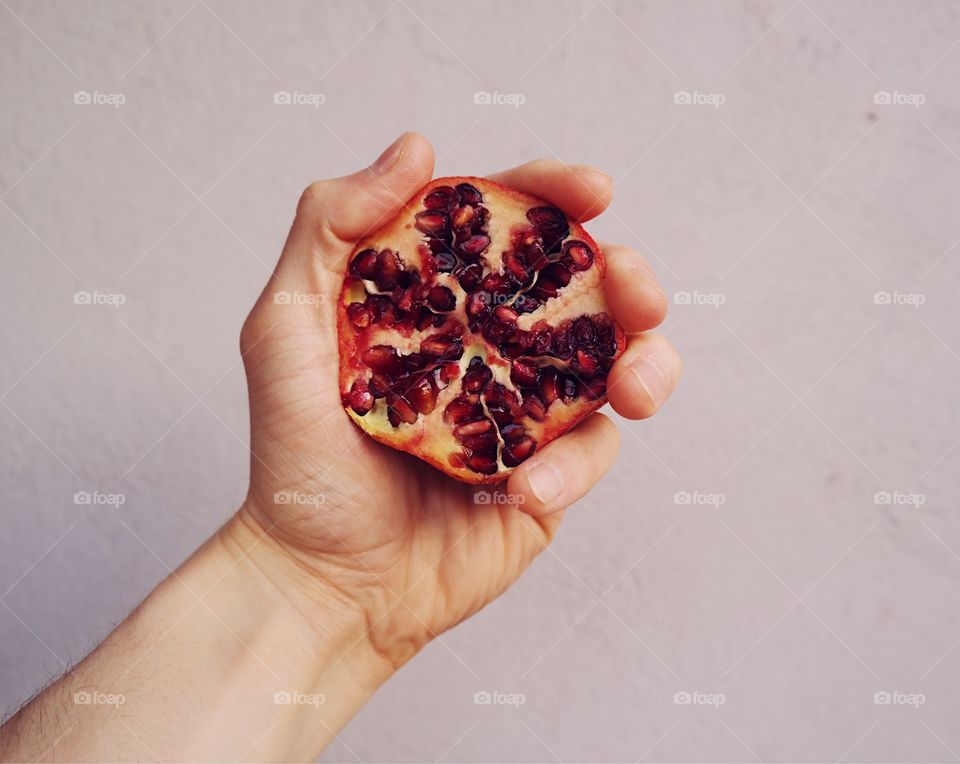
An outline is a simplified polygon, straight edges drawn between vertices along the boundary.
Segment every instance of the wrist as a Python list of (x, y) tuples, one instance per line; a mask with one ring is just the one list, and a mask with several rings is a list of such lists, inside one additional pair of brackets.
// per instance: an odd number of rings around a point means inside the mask
[(309, 653), (322, 647), (324, 654), (336, 654), (336, 659), (364, 666), (372, 681), (371, 691), (388, 678), (395, 668), (391, 662), (383, 657), (370, 639), (370, 616), (361, 603), (346, 590), (333, 581), (320, 575), (296, 556), (258, 519), (256, 513), (245, 503), (218, 532), (215, 537), (228, 565), (244, 577), (246, 587), (255, 589), (261, 602), (270, 602), (285, 622), (292, 638)]

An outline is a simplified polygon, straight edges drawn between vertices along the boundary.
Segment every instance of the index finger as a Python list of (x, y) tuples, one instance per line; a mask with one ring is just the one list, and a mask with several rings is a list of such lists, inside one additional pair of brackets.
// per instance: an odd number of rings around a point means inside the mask
[(514, 168), (491, 175), (490, 179), (524, 192), (538, 196), (552, 203), (579, 222), (594, 218), (605, 210), (611, 202), (613, 190), (613, 180), (609, 175), (598, 169), (585, 165), (569, 165), (553, 159), (539, 159)]

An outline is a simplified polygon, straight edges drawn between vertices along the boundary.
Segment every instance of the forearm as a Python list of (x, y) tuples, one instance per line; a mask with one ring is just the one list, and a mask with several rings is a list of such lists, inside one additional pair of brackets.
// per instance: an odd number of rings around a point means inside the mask
[(149, 758), (164, 760), (223, 761), (246, 757), (257, 760), (312, 760), (391, 672), (391, 666), (370, 647), (362, 614), (322, 585), (306, 590), (296, 580), (297, 570), (275, 552), (261, 530), (237, 516), (166, 580), (85, 660), (31, 702), (0, 729), (0, 759), (22, 761), (52, 758), (76, 761), (115, 761)]

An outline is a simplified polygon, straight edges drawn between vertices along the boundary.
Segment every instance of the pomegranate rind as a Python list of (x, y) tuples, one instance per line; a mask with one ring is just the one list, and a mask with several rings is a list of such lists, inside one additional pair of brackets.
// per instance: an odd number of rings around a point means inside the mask
[[(435, 329), (404, 331), (374, 325), (360, 330), (348, 318), (347, 307), (379, 289), (375, 283), (352, 276), (348, 268), (360, 252), (371, 249), (378, 253), (387, 248), (398, 253), (406, 269), (419, 271), (427, 283), (447, 285), (458, 298), (452, 316), (465, 323), (464, 304), (467, 296), (452, 273), (432, 273), (431, 258), (424, 259), (422, 249), (428, 236), (416, 227), (416, 215), (424, 211), (424, 200), (434, 189), (469, 184), (482, 193), (482, 205), (490, 211), (487, 232), (491, 241), (486, 251), (484, 274), (500, 271), (505, 265), (503, 255), (516, 231), (529, 226), (527, 212), (531, 209), (554, 206), (539, 198), (481, 177), (441, 177), (426, 185), (395, 217), (359, 242), (347, 261), (344, 283), (337, 306), (340, 391), (346, 413), (363, 432), (380, 443), (411, 454), (461, 482), (478, 485), (503, 482), (515, 468), (502, 463), (503, 439), (500, 435), (496, 473), (486, 474), (466, 467), (461, 456), (463, 447), (452, 435), (452, 425), (443, 419), (443, 411), (462, 391), (460, 384), (472, 358), (479, 354), (492, 371), (495, 381), (512, 390), (515, 386), (510, 380), (511, 361), (491, 351), (489, 340), (465, 327), (462, 339), (465, 350), (455, 362), (461, 373), (437, 394), (435, 407), (430, 414), (419, 414), (413, 424), (389, 422), (384, 398), (377, 399), (375, 408), (362, 416), (350, 405), (351, 388), (357, 380), (369, 380), (372, 372), (361, 356), (368, 348), (381, 344), (397, 348), (403, 354), (418, 353), (421, 341), (439, 332)], [(556, 327), (558, 321), (604, 314), (613, 330), (615, 352), (606, 356), (611, 363), (621, 356), (627, 343), (623, 329), (612, 320), (602, 289), (607, 266), (601, 249), (580, 224), (566, 216), (569, 233), (566, 241), (582, 241), (595, 253), (593, 265), (572, 274), (568, 285), (561, 289), (559, 298), (549, 299), (533, 312), (520, 314), (515, 325), (526, 331), (542, 320)], [(549, 407), (542, 423), (526, 417), (523, 422), (538, 451), (608, 402), (605, 393), (592, 400), (585, 392), (568, 403), (558, 398)], [(568, 366), (565, 373), (577, 376)]]

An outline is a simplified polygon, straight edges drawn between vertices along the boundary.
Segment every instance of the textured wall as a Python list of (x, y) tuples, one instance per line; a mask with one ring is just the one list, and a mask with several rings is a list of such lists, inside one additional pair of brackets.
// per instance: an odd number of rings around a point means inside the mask
[[(247, 470), (245, 388), (237, 350), (238, 327), (279, 252), (300, 189), (313, 179), (348, 172), (371, 159), (403, 129), (422, 130), (436, 143), (439, 174), (480, 174), (543, 155), (596, 164), (618, 177), (615, 204), (590, 230), (647, 250), (675, 301), (665, 328), (688, 363), (681, 387), (655, 421), (623, 424), (623, 450), (614, 472), (571, 513), (556, 544), (510, 593), (421, 654), (375, 698), (326, 753), (325, 760), (826, 760), (929, 761), (960, 757), (960, 634), (958, 501), (960, 352), (957, 290), (960, 285), (960, 4), (930, 2), (474, 2), (89, 2), (6, 0), (0, 6), (0, 280), (2, 499), (0, 564), (0, 713), (10, 711), (95, 643), (235, 508), (244, 495)], [(120, 508), (75, 505), (74, 492), (122, 492)], [(475, 691), (523, 693), (521, 707), (474, 704)], [(274, 104), (275, 91), (324, 94), (322, 106)], [(474, 104), (477, 90), (523, 95), (521, 106)], [(77, 291), (124, 296), (122, 306), (74, 304)], [(922, 694), (923, 705), (874, 703), (877, 691)], [(722, 694), (723, 704), (675, 703), (675, 692)], [(79, 90), (104, 103), (73, 103)]]

